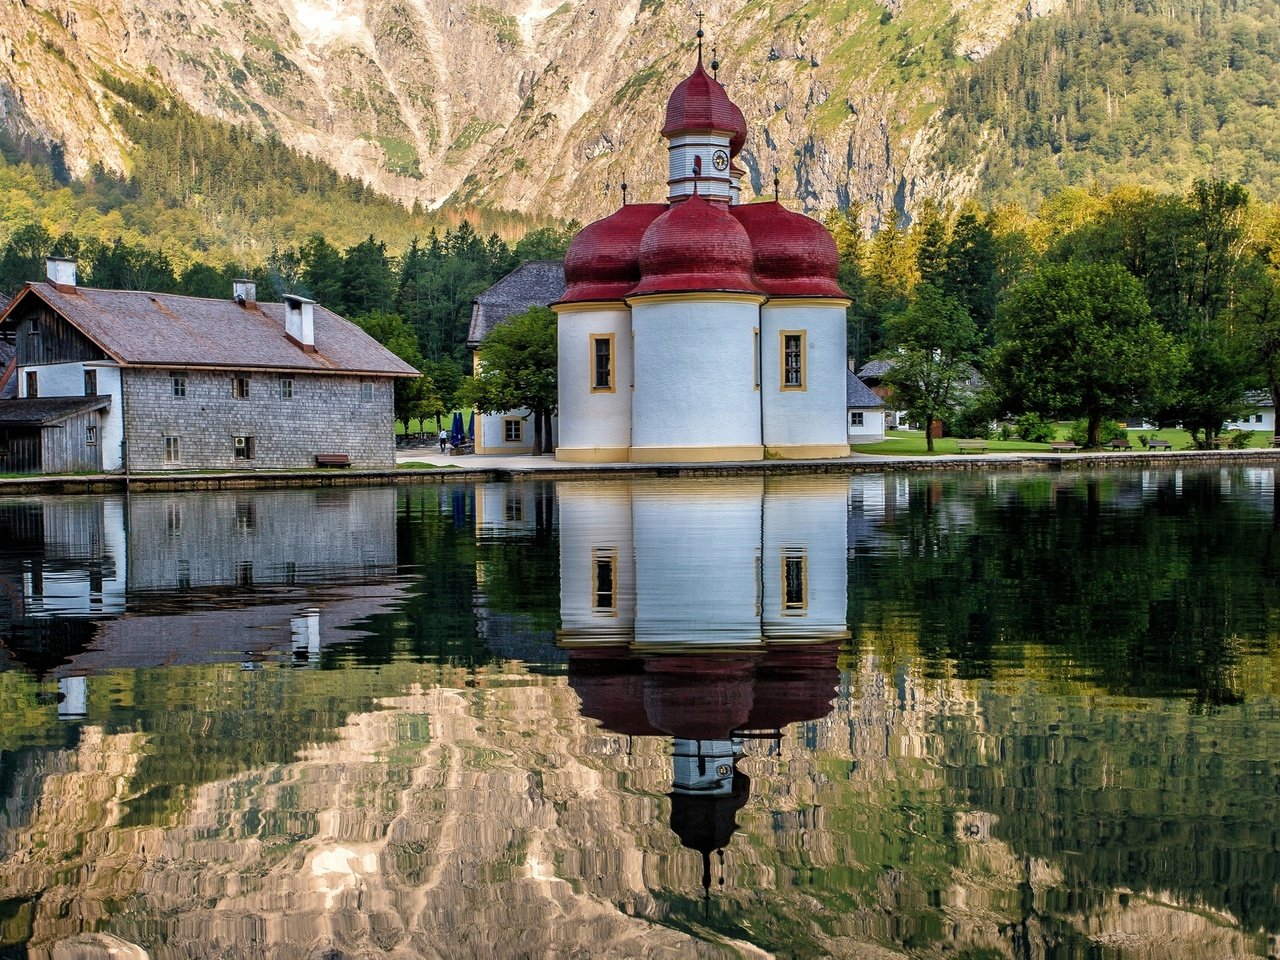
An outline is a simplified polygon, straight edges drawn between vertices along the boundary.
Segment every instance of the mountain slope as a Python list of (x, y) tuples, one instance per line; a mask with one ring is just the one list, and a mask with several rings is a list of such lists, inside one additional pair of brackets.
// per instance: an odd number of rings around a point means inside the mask
[[(657, 199), (665, 193), (664, 146), (658, 134), (664, 100), (692, 65), (693, 8), (657, 0), (477, 0), (465, 6), (439, 0), (19, 0), (0, 11), (0, 123), (27, 137), (62, 144), (67, 164), (77, 174), (95, 163), (129, 173), (135, 152), (113, 112), (101, 75), (159, 82), (203, 113), (273, 135), (396, 198), (429, 206), (474, 204), (586, 220), (617, 205), (617, 185), (626, 178), (636, 199)], [(1192, 85), (1215, 72), (1217, 41), (1239, 29), (1238, 7), (1256, 21), (1257, 41), (1241, 41), (1258, 72), (1280, 67), (1274, 35), (1274, 0), (1241, 0), (1222, 8), (1177, 0), (1150, 12), (1143, 0), (1078, 0), (1067, 10), (1061, 0), (751, 0), (707, 6), (708, 42), (719, 53), (721, 78), (747, 117), (751, 132), (743, 156), (753, 194), (770, 194), (776, 169), (783, 197), (813, 209), (865, 201), (870, 222), (878, 222), (890, 205), (910, 210), (925, 196), (954, 202), (983, 188), (989, 200), (1005, 197), (1026, 166), (1049, 187), (1143, 168), (1143, 148), (1135, 142), (1122, 165), (1097, 135), (1063, 153), (1030, 155), (1025, 133), (1009, 134), (1009, 102), (1019, 106), (1027, 130), (1071, 123), (1071, 101), (1095, 110), (1099, 92), (1091, 66), (1101, 34), (1120, 21), (1144, 25), (1169, 19), (1186, 55), (1175, 62)], [(1275, 106), (1263, 82), (1261, 98), (1232, 85), (1218, 97), (1244, 140), (1261, 141)], [(1170, 153), (1154, 180), (1179, 187), (1195, 175), (1223, 172), (1215, 141)], [(1130, 123), (1164, 131), (1177, 104), (1154, 87), (1134, 92)], [(1135, 77), (1159, 76), (1164, 49), (1114, 43), (1112, 66), (1129, 64)], [(1228, 165), (1271, 189), (1280, 160), (1264, 142), (1252, 160)]]

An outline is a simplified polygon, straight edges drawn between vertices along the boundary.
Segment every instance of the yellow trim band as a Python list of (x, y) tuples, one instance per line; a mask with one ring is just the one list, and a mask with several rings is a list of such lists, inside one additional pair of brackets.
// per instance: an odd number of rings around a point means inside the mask
[(767, 447), (767, 455), (781, 459), (822, 459), (845, 458), (849, 457), (851, 452), (848, 443), (837, 444), (779, 445)]
[(556, 314), (601, 311), (614, 311), (627, 308), (627, 304), (622, 300), (614, 301), (587, 301), (552, 304), (551, 308)]
[(812, 307), (836, 307), (844, 309), (852, 302), (850, 298), (818, 297), (795, 297), (777, 296), (768, 298), (766, 305), (777, 307), (797, 306)]
[(735, 292), (689, 292), (687, 293), (666, 293), (650, 294), (628, 297), (625, 302), (628, 306), (638, 305), (654, 305), (674, 303), (705, 302), (728, 303), (749, 303), (757, 306), (764, 303), (767, 299), (766, 295)]
[(557, 460), (566, 462), (587, 463), (624, 463), (629, 462), (630, 447), (598, 448), (573, 448), (560, 446), (555, 449), (555, 456)]
[(764, 456), (764, 448), (760, 445), (745, 445), (739, 446), (685, 447), (631, 447), (631, 462), (650, 463), (701, 463), (731, 461), (744, 461), (761, 460)]

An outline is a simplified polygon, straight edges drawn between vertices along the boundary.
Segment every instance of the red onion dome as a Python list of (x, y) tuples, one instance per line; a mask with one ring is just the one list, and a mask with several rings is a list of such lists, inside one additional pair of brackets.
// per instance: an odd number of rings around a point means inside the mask
[(621, 300), (640, 280), (639, 253), (641, 240), (646, 230), (668, 207), (664, 204), (626, 204), (609, 216), (589, 224), (579, 232), (569, 246), (564, 263), (566, 290), (559, 302), (576, 302)]
[(757, 284), (771, 296), (848, 298), (837, 283), (839, 261), (837, 247), (829, 231), (820, 223), (806, 216), (789, 211), (775, 201), (732, 206), (731, 213), (744, 227), (750, 239), (754, 253), (753, 268)]
[(656, 219), (645, 233), (641, 242), (639, 258), (641, 279), (630, 295), (703, 291), (762, 292), (752, 279), (752, 246), (746, 231), (723, 205), (710, 203), (696, 193), (688, 199), (675, 205)]
[(732, 153), (736, 155), (745, 141), (747, 130), (744, 115), (732, 102), (719, 82), (706, 73), (700, 59), (692, 74), (674, 89), (668, 101), (662, 135), (669, 139), (680, 134), (713, 130), (731, 134), (731, 147), (737, 143)]
[(729, 104), (736, 117), (737, 126), (733, 129), (729, 150), (731, 158), (738, 156), (745, 145), (747, 130), (746, 120), (739, 107), (730, 100)]

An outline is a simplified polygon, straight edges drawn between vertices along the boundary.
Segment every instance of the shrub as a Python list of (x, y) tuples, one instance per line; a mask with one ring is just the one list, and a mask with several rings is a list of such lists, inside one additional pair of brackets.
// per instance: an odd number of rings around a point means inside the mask
[(960, 438), (973, 439), (991, 439), (993, 419), (988, 405), (980, 401), (975, 401), (959, 409), (946, 420), (947, 431), (949, 435)]
[[(1100, 444), (1106, 444), (1109, 440), (1127, 437), (1127, 432), (1123, 424), (1104, 419), (1101, 423), (1099, 440)], [(1068, 433), (1068, 439), (1082, 447), (1087, 445), (1087, 433), (1088, 425), (1087, 420), (1081, 419), (1073, 423)]]
[(1229, 449), (1243, 449), (1247, 448), (1252, 438), (1251, 432), (1242, 430), (1235, 430), (1230, 436), (1227, 441), (1227, 445)]
[(1049, 443), (1055, 439), (1055, 431), (1053, 423), (1040, 415), (1032, 413), (1027, 413), (1018, 418), (1016, 422), (1016, 431), (1018, 436), (1025, 441), (1039, 443)]

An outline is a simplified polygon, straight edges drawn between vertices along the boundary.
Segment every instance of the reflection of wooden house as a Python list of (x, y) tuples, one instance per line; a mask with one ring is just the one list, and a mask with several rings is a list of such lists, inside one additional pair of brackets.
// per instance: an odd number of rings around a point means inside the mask
[(315, 467), (320, 454), (342, 454), (355, 466), (390, 467), (394, 463), (393, 379), (418, 374), (357, 327), (304, 297), (286, 297), (286, 303), (256, 303), (254, 284), (240, 280), (226, 300), (77, 287), (73, 261), (50, 259), (48, 282), (30, 282), (0, 314), (0, 329), (14, 351), (8, 382), (16, 380), (16, 396), (0, 400), (0, 472), (38, 472)]

